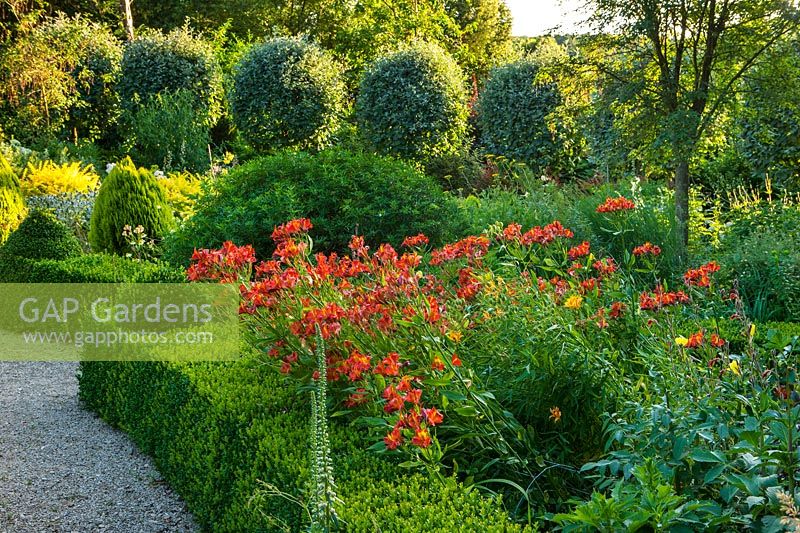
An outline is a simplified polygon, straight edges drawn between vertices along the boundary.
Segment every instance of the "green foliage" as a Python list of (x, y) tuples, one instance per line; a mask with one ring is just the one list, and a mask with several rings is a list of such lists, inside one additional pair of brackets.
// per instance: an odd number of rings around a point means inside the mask
[[(308, 428), (308, 405), (275, 374), (249, 355), (235, 363), (168, 364), (164, 363), (82, 363), (79, 380), (81, 400), (106, 420), (128, 432), (141, 449), (152, 456), (168, 483), (181, 495), (202, 527), (217, 531), (301, 530), (309, 525), (303, 510), (310, 487), (309, 457), (305, 445)], [(365, 450), (364, 433), (340, 424), (332, 424), (330, 435), (339, 493), (343, 501), (340, 517), (348, 531), (451, 531), (461, 526), (478, 531), (520, 531), (519, 527), (511, 523), (496, 502), (484, 499), (450, 479), (444, 487), (420, 476), (403, 477), (395, 465)]]
[[(173, 93), (183, 89), (195, 96), (194, 108), (208, 126), (213, 125), (219, 117), (221, 109), (222, 89), (220, 68), (211, 46), (195, 35), (186, 27), (182, 27), (165, 34), (154, 32), (145, 33), (125, 46), (121, 66), (121, 76), (117, 87), (124, 107), (129, 111), (133, 111), (158, 93)], [(168, 128), (169, 124), (164, 123), (163, 127)]]
[(119, 69), (121, 46), (107, 28), (80, 17), (70, 18), (60, 16), (45, 21), (20, 37), (0, 55), (0, 89), (4, 102), (0, 107), (12, 115), (3, 128), (25, 142), (44, 136), (53, 136), (65, 139), (85, 138), (96, 139), (105, 135), (115, 124), (118, 113), (118, 103), (114, 88)]
[(545, 172), (557, 162), (560, 145), (559, 131), (560, 125), (557, 121), (556, 112), (563, 99), (555, 82), (542, 72), (542, 64), (531, 59), (524, 59), (513, 63), (493, 69), (478, 100), (478, 124), (483, 145), (488, 152), (524, 162), (539, 172)]
[(435, 243), (442, 243), (454, 233), (459, 224), (456, 203), (428, 177), (401, 162), (374, 155), (354, 153), (336, 149), (329, 149), (314, 155), (303, 153), (285, 153), (260, 158), (238, 167), (214, 181), (196, 205), (195, 214), (174, 234), (167, 238), (165, 256), (177, 264), (187, 264), (194, 248), (216, 248), (228, 239), (238, 244), (253, 244), (260, 257), (270, 257), (274, 246), (270, 236), (274, 227), (290, 219), (302, 216), (313, 219), (315, 227), (313, 233), (316, 249), (345, 251), (353, 234), (363, 235), (368, 243), (375, 245), (388, 241), (398, 246), (405, 236), (423, 232)]
[(131, 155), (136, 161), (148, 166), (155, 166), (168, 170), (187, 170), (193, 172), (204, 172), (210, 167), (209, 152), (209, 128), (195, 111), (195, 98), (188, 90), (182, 89), (172, 93), (160, 93), (151, 98), (129, 116), (128, 125), (131, 136), (128, 141)]
[(66, 259), (80, 255), (82, 251), (80, 244), (69, 228), (57, 219), (52, 213), (41, 210), (36, 210), (31, 212), (14, 232), (9, 237), (0, 250), (0, 253), (20, 257), (37, 260), (45, 259), (60, 260)]
[(285, 148), (320, 148), (326, 144), (337, 125), (343, 112), (345, 89), (340, 77), (339, 68), (322, 48), (300, 39), (277, 38), (253, 47), (235, 67), (233, 93), (231, 97), (231, 109), (236, 126), (250, 144), (260, 150), (269, 151)]
[(415, 47), (407, 49), (379, 59), (368, 68), (361, 81), (356, 110), (359, 126), (366, 141), (380, 153), (397, 156), (414, 161), (426, 161), (432, 157), (458, 151), (465, 143), (467, 113), (466, 94), (462, 72), (448, 54), (436, 46), (428, 44), (419, 44)]
[(179, 283), (185, 280), (184, 272), (161, 263), (141, 262), (122, 257), (103, 254), (93, 254), (83, 255), (63, 260), (36, 260), (0, 253), (0, 282), (7, 283)]
[(17, 228), (24, 218), (26, 213), (26, 207), (20, 189), (20, 183), (18, 178), (4, 157), (0, 154), (0, 244), (2, 244), (13, 230)]
[(761, 182), (768, 176), (778, 188), (798, 190), (800, 186), (800, 176), (796, 170), (800, 165), (800, 92), (793, 81), (800, 73), (800, 43), (793, 40), (781, 43), (771, 51), (758, 68), (754, 70), (744, 83), (746, 89), (740, 111), (737, 115), (737, 125), (741, 130), (736, 143), (741, 149), (753, 172)]
[(124, 226), (142, 226), (149, 237), (160, 241), (173, 224), (173, 217), (163, 188), (149, 170), (136, 167), (128, 157), (115, 166), (104, 180), (97, 196), (92, 215), (89, 239), (92, 249), (97, 252), (108, 252), (120, 254), (127, 252), (127, 244), (122, 235)]

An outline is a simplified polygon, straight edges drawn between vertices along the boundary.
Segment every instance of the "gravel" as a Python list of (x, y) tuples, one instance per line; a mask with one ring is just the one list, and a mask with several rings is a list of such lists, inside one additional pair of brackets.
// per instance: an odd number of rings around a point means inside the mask
[(77, 363), (0, 362), (0, 533), (49, 532), (186, 532), (199, 530), (180, 498), (167, 487), (147, 456), (139, 452), (125, 434), (112, 428), (80, 405), (77, 396)]

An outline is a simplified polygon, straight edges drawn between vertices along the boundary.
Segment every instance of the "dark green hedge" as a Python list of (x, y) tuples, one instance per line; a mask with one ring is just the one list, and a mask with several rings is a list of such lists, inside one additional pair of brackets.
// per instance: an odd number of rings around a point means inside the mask
[[(263, 480), (292, 495), (302, 497), (308, 486), (308, 403), (273, 372), (246, 358), (237, 363), (82, 363), (79, 380), (81, 400), (106, 420), (126, 431), (142, 450), (154, 457), (156, 465), (172, 488), (182, 495), (199, 523), (206, 529), (222, 532), (300, 530), (307, 525), (300, 508), (279, 497), (252, 498)], [(420, 475), (405, 475), (393, 462), (365, 450), (369, 444), (357, 430), (334, 423), (331, 436), (338, 491), (344, 502), (340, 513), (348, 531), (520, 531), (520, 527), (511, 523), (499, 503), (482, 497), (477, 491), (468, 491), (451, 479), (444, 487)]]
[(182, 271), (166, 265), (135, 261), (131, 259), (103, 254), (92, 254), (59, 261), (55, 260), (36, 260), (4, 254), (0, 250), (0, 282), (5, 283), (157, 283), (175, 283), (186, 281)]

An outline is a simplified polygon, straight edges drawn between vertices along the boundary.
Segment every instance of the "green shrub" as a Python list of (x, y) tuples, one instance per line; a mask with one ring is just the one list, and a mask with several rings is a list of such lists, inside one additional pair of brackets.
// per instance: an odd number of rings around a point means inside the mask
[(184, 272), (162, 263), (152, 263), (104, 254), (93, 254), (83, 255), (63, 260), (37, 260), (8, 255), (0, 253), (0, 282), (7, 283), (178, 283), (185, 280)]
[(519, 61), (493, 69), (478, 100), (478, 127), (481, 132), (481, 140), (484, 147), (491, 154), (500, 155), (526, 163), (536, 170), (544, 170), (553, 164), (560, 148), (554, 114), (561, 102), (561, 96), (556, 84), (542, 74), (540, 64), (532, 59), (524, 59)]
[(321, 148), (335, 130), (343, 110), (345, 89), (340, 77), (339, 68), (323, 49), (302, 40), (290, 38), (277, 38), (252, 48), (235, 67), (233, 92), (231, 96), (231, 110), (236, 126), (250, 144), (260, 150), (274, 150), (284, 148)]
[[(81, 363), (80, 396), (84, 403), (108, 421), (126, 431), (142, 450), (152, 455), (165, 480), (182, 496), (202, 527), (218, 532), (284, 530), (299, 531), (308, 526), (302, 508), (264, 489), (264, 482), (302, 501), (309, 488), (310, 475), (307, 443), (307, 402), (275, 374), (249, 356), (236, 363), (167, 364), (163, 363)], [(497, 503), (465, 489), (452, 479), (443, 486), (418, 475), (406, 477), (392, 462), (365, 450), (367, 442), (362, 433), (342, 424), (332, 424), (331, 433), (337, 491), (344, 501), (339, 510), (347, 531), (455, 531), (519, 531)]]
[(366, 141), (382, 154), (393, 155), (412, 160), (424, 161), (431, 157), (458, 151), (464, 145), (468, 112), (467, 99), (463, 74), (450, 56), (434, 45), (420, 45), (380, 59), (369, 67), (361, 80), (356, 112), (360, 128)]
[(210, 135), (209, 129), (197, 115), (194, 109), (194, 96), (186, 90), (180, 90), (174, 93), (156, 94), (129, 117), (130, 145), (130, 153), (139, 162), (148, 166), (155, 166), (168, 170), (188, 170), (194, 172), (204, 172), (210, 167), (209, 152)]
[(260, 158), (234, 169), (214, 182), (197, 203), (194, 216), (165, 241), (165, 257), (179, 264), (187, 264), (194, 248), (215, 248), (227, 239), (239, 244), (253, 244), (260, 257), (269, 257), (274, 247), (270, 237), (273, 227), (293, 218), (308, 216), (316, 226), (312, 232), (316, 249), (345, 251), (352, 235), (361, 234), (373, 246), (386, 241), (398, 246), (405, 236), (423, 232), (436, 244), (446, 241), (455, 232), (459, 222), (456, 202), (428, 177), (401, 162), (374, 155), (354, 153), (337, 149), (329, 149), (314, 155), (303, 153), (284, 153)]
[(52, 213), (42, 210), (34, 210), (25, 219), (16, 230), (12, 232), (5, 244), (0, 249), (0, 253), (37, 260), (44, 259), (62, 260), (80, 255), (82, 251), (80, 244), (69, 228), (57, 219)]
[(173, 217), (163, 188), (149, 170), (137, 167), (127, 158), (115, 166), (103, 182), (95, 202), (90, 225), (89, 241), (93, 251), (123, 254), (129, 251), (122, 235), (123, 229), (126, 225), (135, 226), (142, 225), (148, 237), (159, 241), (173, 225)]
[[(118, 89), (124, 107), (130, 111), (134, 110), (158, 93), (173, 93), (183, 89), (189, 91), (195, 98), (195, 109), (202, 115), (209, 126), (216, 122), (220, 115), (222, 91), (220, 68), (210, 46), (191, 32), (187, 27), (176, 29), (165, 35), (158, 32), (147, 32), (126, 45), (122, 58), (120, 79)], [(165, 122), (162, 127), (168, 128), (172, 126)]]
[(114, 88), (118, 73), (121, 54), (120, 43), (107, 28), (79, 17), (71, 18), (61, 16), (46, 20), (31, 31), (24, 34), (7, 49), (0, 60), (0, 91), (10, 111), (11, 121), (3, 127), (10, 133), (26, 142), (50, 135), (64, 139), (85, 138), (95, 139), (101, 137), (115, 125), (118, 115), (118, 101)]
[(25, 217), (26, 209), (23, 197), (21, 193), (19, 179), (10, 166), (4, 157), (0, 154), (0, 243), (3, 243), (12, 231), (17, 228)]

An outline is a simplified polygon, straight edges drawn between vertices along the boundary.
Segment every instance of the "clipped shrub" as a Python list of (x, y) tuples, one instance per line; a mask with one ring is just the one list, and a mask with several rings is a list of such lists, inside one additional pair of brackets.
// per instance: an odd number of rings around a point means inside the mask
[(1, 249), (0, 253), (36, 260), (43, 259), (61, 260), (80, 255), (83, 251), (78, 241), (68, 228), (51, 213), (43, 210), (33, 210), (9, 237)]
[(127, 245), (122, 235), (123, 229), (126, 225), (135, 226), (141, 225), (148, 237), (159, 241), (173, 225), (173, 217), (163, 188), (149, 170), (136, 167), (129, 157), (115, 166), (104, 180), (96, 199), (90, 225), (89, 240), (93, 251), (123, 254), (127, 252)]
[[(81, 400), (106, 420), (126, 431), (142, 450), (150, 454), (167, 481), (181, 496), (203, 529), (224, 532), (259, 531), (303, 531), (309, 526), (302, 504), (290, 504), (267, 487), (276, 487), (285, 495), (307, 502), (309, 475), (307, 402), (272, 371), (267, 371), (249, 355), (238, 362), (201, 364), (82, 362), (79, 378)], [(344, 424), (333, 424), (330, 437), (335, 461), (337, 490), (345, 504), (338, 506), (347, 531), (468, 531), (515, 532), (523, 529), (511, 522), (498, 501), (484, 498), (450, 478), (442, 484), (420, 475), (407, 475), (389, 460), (365, 450), (368, 441), (362, 432)]]
[(97, 188), (99, 180), (91, 165), (83, 165), (79, 162), (71, 162), (60, 165), (48, 160), (37, 163), (30, 162), (23, 173), (21, 181), (21, 188), (25, 197), (36, 196), (81, 193), (89, 193)]
[(429, 44), (420, 44), (415, 47), (401, 51), (378, 60), (367, 69), (361, 81), (356, 110), (359, 125), (366, 141), (382, 154), (393, 155), (416, 161), (424, 161), (431, 157), (458, 151), (464, 144), (467, 128), (468, 106), (463, 74), (451, 57), (437, 46)]
[(132, 113), (129, 120), (130, 143), (130, 153), (137, 161), (148, 166), (157, 166), (168, 170), (183, 169), (195, 172), (204, 172), (210, 167), (209, 152), (210, 135), (208, 126), (197, 115), (194, 109), (195, 97), (188, 91), (183, 89), (173, 93), (157, 94)]
[(284, 148), (322, 148), (337, 126), (344, 104), (345, 87), (340, 77), (340, 69), (324, 50), (301, 39), (289, 38), (277, 38), (253, 47), (235, 67), (233, 91), (231, 97), (231, 110), (235, 124), (249, 144), (260, 150), (274, 150)]
[(303, 153), (284, 153), (263, 157), (236, 168), (215, 181), (197, 203), (194, 216), (165, 241), (165, 258), (180, 264), (187, 264), (194, 248), (217, 247), (227, 239), (239, 244), (252, 243), (262, 258), (271, 255), (274, 245), (270, 237), (273, 227), (298, 216), (312, 217), (316, 226), (313, 234), (316, 249), (345, 251), (352, 235), (358, 233), (374, 246), (385, 241), (398, 246), (405, 236), (423, 232), (435, 243), (446, 241), (456, 230), (459, 221), (457, 205), (433, 180), (402, 162), (375, 155), (355, 153), (337, 149), (329, 149), (314, 155)]
[[(122, 59), (120, 80), (117, 88), (124, 107), (129, 111), (133, 111), (158, 93), (173, 93), (183, 89), (189, 91), (195, 98), (195, 109), (202, 114), (208, 125), (212, 125), (219, 117), (221, 109), (222, 86), (220, 68), (210, 45), (192, 33), (187, 27), (176, 29), (165, 35), (159, 32), (147, 32), (126, 45)], [(171, 127), (168, 123), (163, 123), (164, 128)]]
[(36, 260), (0, 253), (0, 282), (7, 283), (179, 283), (185, 279), (183, 272), (163, 263), (155, 263), (104, 254), (87, 254), (63, 260)]
[(91, 215), (97, 191), (86, 193), (65, 193), (30, 197), (25, 200), (29, 209), (42, 209), (52, 212), (56, 218), (68, 227), (79, 241), (85, 250), (89, 250), (88, 239), (88, 234), (90, 227)]
[(535, 169), (542, 170), (553, 163), (559, 149), (556, 123), (554, 114), (562, 101), (557, 85), (547, 76), (543, 74), (540, 64), (531, 58), (522, 60), (493, 69), (477, 101), (478, 125), (483, 146), (491, 154), (503, 156), (523, 162)]
[(20, 189), (20, 184), (16, 175), (4, 157), (0, 155), (0, 243), (4, 242), (11, 232), (16, 229), (25, 217), (26, 209), (25, 204)]
[(31, 31), (23, 34), (9, 47), (0, 60), (0, 90), (12, 119), (3, 127), (7, 132), (24, 141), (36, 140), (48, 135), (68, 139), (77, 137), (93, 139), (101, 137), (115, 125), (118, 115), (118, 100), (114, 89), (122, 53), (120, 43), (107, 28), (79, 17), (71, 18), (62, 16), (46, 20)]

